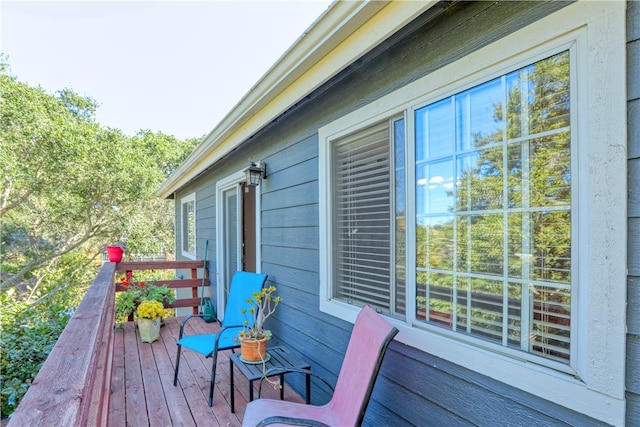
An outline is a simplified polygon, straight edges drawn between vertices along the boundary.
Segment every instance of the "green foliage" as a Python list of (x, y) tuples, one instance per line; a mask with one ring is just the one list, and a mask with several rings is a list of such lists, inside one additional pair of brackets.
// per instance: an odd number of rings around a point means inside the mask
[(44, 281), (38, 288), (32, 291), (32, 298), (38, 302), (30, 303), (17, 295), (15, 288), (10, 288), (0, 293), (0, 346), (2, 353), (0, 364), (0, 405), (3, 416), (10, 415), (15, 409), (54, 346), (57, 340), (80, 301), (85, 289), (76, 284), (59, 289), (59, 282)]
[(145, 300), (156, 301), (167, 305), (172, 304), (175, 300), (175, 290), (167, 287), (166, 285), (159, 286), (155, 284), (156, 280), (144, 281), (136, 281), (130, 272), (125, 276), (120, 278), (120, 283), (128, 289), (124, 292), (121, 292), (116, 295), (115, 308), (116, 322), (125, 322), (129, 316), (135, 313), (135, 310), (140, 303)]
[(121, 292), (116, 295), (115, 306), (115, 314), (116, 322), (126, 322), (129, 316), (134, 312), (136, 305), (136, 300), (139, 300), (139, 296), (132, 292)]
[(0, 216), (3, 227), (3, 269), (5, 285), (16, 285), (32, 277), (52, 259), (79, 248), (99, 252), (103, 246), (121, 240), (126, 240), (130, 251), (145, 253), (167, 253), (173, 247), (172, 234), (173, 211), (170, 202), (155, 198), (156, 189), (193, 149), (197, 140), (180, 141), (171, 136), (145, 130), (132, 137), (125, 136), (120, 130), (101, 127), (93, 118), (98, 105), (92, 98), (78, 96), (70, 89), (65, 89), (54, 95), (46, 93), (43, 89), (30, 87), (8, 73), (8, 68), (5, 64), (0, 70), (0, 91), (3, 101), (0, 105), (0, 158), (4, 178), (0, 183)]
[(243, 339), (248, 338), (260, 339), (265, 338), (270, 339), (272, 335), (271, 331), (264, 328), (264, 323), (275, 311), (277, 307), (282, 300), (282, 297), (272, 295), (276, 290), (275, 286), (263, 287), (260, 291), (252, 292), (252, 297), (245, 300), (249, 305), (248, 309), (244, 308), (240, 310), (245, 318), (243, 328), (239, 333), (239, 337)]
[(99, 103), (65, 88), (54, 94), (21, 82), (11, 73), (5, 58), (0, 56), (0, 161), (2, 169), (0, 184), (0, 301), (2, 305), (0, 312), (2, 367), (0, 374), (2, 415), (7, 415), (13, 411), (51, 349), (69, 317), (97, 272), (97, 259), (105, 245), (126, 240), (128, 253), (155, 254), (171, 253), (173, 246), (173, 210), (171, 202), (155, 198), (157, 188), (194, 148), (199, 139), (183, 141), (159, 132), (141, 131), (136, 136), (127, 136), (117, 129), (103, 127), (94, 119)]

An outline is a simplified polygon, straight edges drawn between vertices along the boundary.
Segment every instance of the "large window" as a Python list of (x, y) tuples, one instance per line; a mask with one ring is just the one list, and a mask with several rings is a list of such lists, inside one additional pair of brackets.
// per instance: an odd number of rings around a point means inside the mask
[(571, 198), (572, 194), (569, 51), (564, 51), (530, 65), (415, 110), (416, 196), (416, 319), (467, 335), (563, 362), (569, 362), (571, 343)]
[(602, 12), (594, 2), (577, 2), (528, 27), (442, 68), (324, 126), (319, 131), (320, 310), (351, 322), (365, 303), (386, 315), (400, 330), (396, 340), (613, 425), (624, 423), (624, 398), (626, 186), (625, 163), (624, 4), (608, 10), (611, 19), (597, 18)]
[(195, 259), (196, 255), (196, 222), (195, 199), (195, 194), (193, 193), (182, 199), (181, 204), (181, 254), (189, 258)]
[(414, 110), (413, 146), (415, 186), (406, 183), (405, 164), (406, 125), (403, 115), (375, 123), (331, 142), (333, 263), (332, 299), (356, 306), (370, 305), (380, 312), (404, 319), (406, 300), (406, 188), (414, 192), (415, 208), (415, 280), (408, 281), (415, 299), (415, 321), (565, 363), (571, 360), (571, 131), (569, 51), (564, 51)]

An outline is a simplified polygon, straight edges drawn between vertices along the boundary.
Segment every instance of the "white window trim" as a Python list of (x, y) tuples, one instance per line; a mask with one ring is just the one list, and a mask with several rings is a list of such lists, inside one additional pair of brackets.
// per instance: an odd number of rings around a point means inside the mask
[[(184, 223), (185, 219), (183, 215), (184, 211), (184, 206), (186, 203), (193, 202), (194, 204), (194, 220), (197, 224), (197, 218), (196, 201), (195, 192), (186, 196), (181, 199), (180, 210), (180, 223), (181, 227), (180, 234), (181, 235), (180, 250), (181, 255), (189, 259), (196, 260), (197, 245), (195, 245), (195, 251), (192, 253), (184, 250), (186, 237), (184, 233), (185, 228)], [(197, 226), (194, 229), (194, 239), (196, 239), (197, 231)]]
[[(614, 425), (624, 425), (626, 286), (626, 101), (625, 2), (598, 2), (580, 1), (514, 33), (319, 129), (320, 251), (320, 310), (352, 322), (360, 309), (331, 299), (331, 205), (329, 179), (331, 175), (330, 141), (407, 110), (407, 129), (413, 129), (413, 110), (425, 103), (460, 91), (501, 74), (519, 64), (526, 65), (559, 47), (575, 45), (577, 62), (572, 62), (577, 84), (572, 89), (572, 108), (577, 109), (578, 123), (572, 126), (572, 141), (578, 141), (579, 168), (574, 178), (578, 183), (578, 220), (573, 224), (580, 239), (577, 276), (580, 284), (572, 332), (577, 334), (572, 356), (576, 359), (572, 375), (480, 348), (438, 333), (412, 327), (413, 307), (408, 305), (406, 322), (390, 319), (400, 330), (397, 340), (578, 412)], [(407, 197), (407, 230), (415, 230), (415, 209), (413, 197)], [(406, 182), (415, 182), (414, 167), (406, 167)], [(415, 244), (408, 244), (406, 259), (415, 260)], [(414, 149), (413, 131), (407, 133), (407, 151)], [(415, 277), (415, 266), (408, 262), (407, 277)], [(407, 304), (413, 304), (409, 294)]]

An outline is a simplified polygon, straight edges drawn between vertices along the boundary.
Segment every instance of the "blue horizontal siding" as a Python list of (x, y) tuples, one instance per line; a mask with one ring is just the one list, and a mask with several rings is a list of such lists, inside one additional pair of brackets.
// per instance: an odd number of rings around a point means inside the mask
[(305, 205), (285, 207), (269, 210), (263, 210), (262, 215), (263, 228), (276, 228), (291, 227), (298, 228), (303, 227), (318, 228), (318, 203)]
[(271, 264), (285, 266), (296, 269), (317, 272), (319, 271), (318, 249), (307, 249), (293, 248), (275, 247), (263, 244), (262, 249), (262, 261)]
[[(317, 205), (318, 201), (318, 185), (317, 181), (311, 181), (293, 186), (272, 191), (270, 186), (268, 193), (263, 193), (262, 198), (262, 207), (263, 211), (268, 211), (274, 209), (280, 209), (284, 207), (288, 207), (310, 205)], [(292, 182), (289, 179), (287, 183)]]
[(626, 423), (630, 426), (640, 426), (640, 2), (630, 0), (627, 4), (627, 49), (628, 79), (627, 83), (628, 139), (628, 185), (629, 189), (628, 200), (628, 280), (627, 293), (628, 297), (627, 316), (626, 398), (627, 406)]
[[(269, 283), (275, 285), (284, 301), (268, 324), (275, 334), (274, 343), (286, 345), (312, 364), (313, 370), (335, 383), (353, 325), (319, 311), (319, 243), (318, 128), (457, 59), (562, 7), (566, 2), (466, 2), (462, 3), (442, 3), (448, 9), (431, 22), (421, 17), (336, 77), (301, 105), (295, 107), (268, 126), (195, 183), (203, 203), (198, 202), (198, 247), (205, 245), (202, 239), (215, 237), (215, 181), (246, 166), (247, 157), (267, 161), (269, 176), (259, 187), (261, 202), (261, 271), (269, 275)], [(485, 425), (599, 425), (595, 421), (560, 406), (397, 342), (392, 342), (385, 359), (363, 424), (371, 426), (391, 425), (450, 426)], [(313, 380), (312, 403), (323, 404), (330, 398), (330, 393), (318, 380)], [(627, 397), (632, 413), (638, 409), (637, 381), (631, 378)], [(638, 355), (638, 337), (629, 336), (628, 356)], [(304, 379), (293, 376), (287, 381), (299, 392), (304, 389)], [(638, 375), (638, 359), (629, 362), (631, 374)], [(638, 257), (630, 253), (630, 267), (637, 265)], [(639, 236), (630, 245), (630, 251), (638, 246)], [(638, 281), (630, 280), (630, 289), (637, 289)], [(639, 302), (632, 305), (638, 314)], [(640, 153), (639, 144), (633, 150)], [(633, 415), (627, 419), (640, 419)]]
[(281, 247), (289, 247), (303, 249), (317, 249), (319, 242), (318, 227), (302, 227), (293, 225), (289, 227), (263, 228), (262, 233), (262, 239), (268, 246)]

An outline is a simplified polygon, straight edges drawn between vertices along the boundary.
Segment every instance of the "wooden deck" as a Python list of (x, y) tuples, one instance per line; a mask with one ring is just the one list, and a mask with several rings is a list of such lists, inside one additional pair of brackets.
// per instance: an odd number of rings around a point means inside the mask
[[(168, 318), (161, 330), (161, 339), (151, 344), (141, 342), (134, 323), (128, 321), (123, 328), (115, 333), (112, 379), (108, 426), (148, 426), (152, 427), (169, 426), (240, 426), (249, 396), (248, 383), (239, 371), (235, 370), (235, 414), (230, 413), (229, 374), (229, 351), (219, 352), (213, 408), (208, 406), (208, 391), (212, 360), (190, 350), (183, 350), (180, 369), (178, 386), (174, 388), (173, 379), (177, 347), (176, 343), (182, 318)], [(214, 333), (218, 327), (217, 323), (207, 323), (197, 318), (188, 322), (187, 334), (200, 333)], [(262, 392), (263, 397), (279, 399), (279, 392), (265, 383)], [(293, 392), (289, 387), (285, 387), (285, 400), (304, 402), (303, 398)]]

